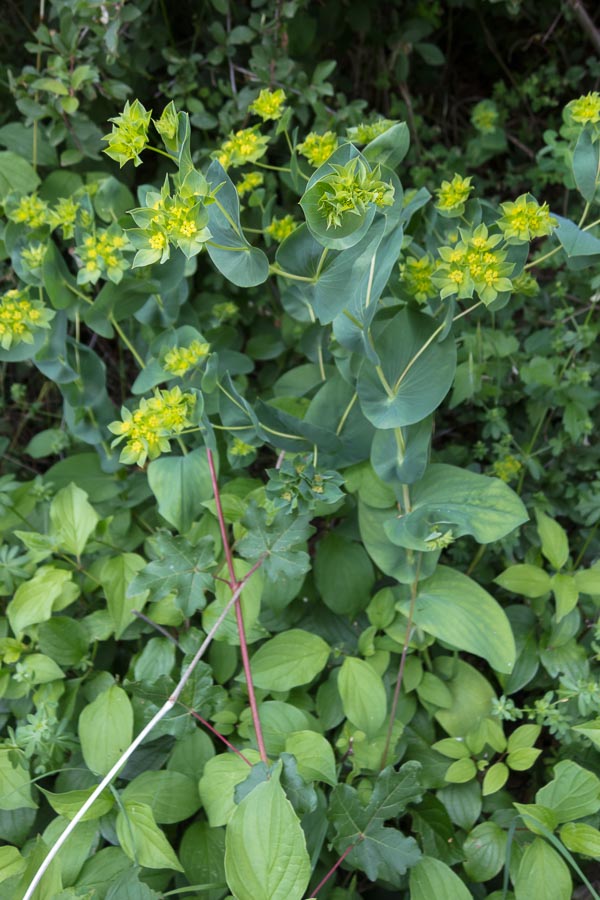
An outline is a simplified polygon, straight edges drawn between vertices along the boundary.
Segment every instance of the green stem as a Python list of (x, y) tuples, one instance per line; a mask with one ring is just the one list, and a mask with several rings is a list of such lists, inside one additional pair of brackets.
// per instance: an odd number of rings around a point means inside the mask
[(205, 244), (219, 250), (231, 252), (242, 252), (246, 253), (250, 252), (249, 248), (245, 246), (243, 247), (234, 247), (218, 244), (212, 241), (207, 241)]
[(288, 167), (282, 167), (260, 162), (254, 163), (259, 167), (269, 170), (291, 173), (291, 169)]
[(414, 612), (418, 590), (422, 554), (419, 552), (417, 560), (414, 580), (411, 586), (411, 598), (404, 641), (397, 676), (392, 703), (386, 740), (380, 764), (380, 770), (384, 770), (389, 752), (399, 699), (400, 692), (403, 680), (408, 649), (412, 632)]
[(176, 163), (177, 161), (172, 155), (165, 151), (152, 145), (147, 145), (144, 149), (150, 150), (159, 154), (169, 159), (171, 162)]
[(336, 429), (336, 436), (340, 435), (342, 431), (346, 421), (355, 403), (358, 398), (358, 394), (355, 392), (352, 397), (349, 403), (344, 411)]
[(145, 363), (139, 354), (118, 324), (112, 313), (109, 318), (109, 320), (122, 341), (130, 352), (142, 370), (145, 368)]
[(283, 270), (278, 266), (273, 263), (269, 268), (270, 273), (287, 279), (310, 283), (314, 283), (315, 281), (314, 277), (301, 276), (290, 273)]

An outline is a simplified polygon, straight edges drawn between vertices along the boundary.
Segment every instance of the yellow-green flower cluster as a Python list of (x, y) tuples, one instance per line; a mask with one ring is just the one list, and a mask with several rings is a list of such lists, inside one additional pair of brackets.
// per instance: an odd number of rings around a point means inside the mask
[(163, 264), (170, 256), (170, 243), (180, 249), (189, 258), (199, 252), (206, 241), (210, 239), (211, 233), (207, 227), (208, 215), (203, 202), (194, 194), (184, 197), (180, 194), (170, 195), (167, 178), (161, 192), (148, 192), (146, 199), (147, 207), (131, 210), (131, 216), (140, 228), (127, 231), (131, 241), (138, 251), (133, 261), (133, 267), (149, 265), (159, 261)]
[(102, 277), (106, 278), (116, 284), (121, 281), (124, 273), (129, 267), (129, 262), (123, 257), (123, 251), (129, 248), (129, 240), (118, 226), (112, 226), (108, 229), (99, 229), (95, 234), (86, 236), (81, 244), (76, 247), (76, 251), (80, 258), (82, 265), (78, 273), (77, 280), (78, 284), (94, 284)]
[(120, 456), (120, 462), (127, 464), (135, 463), (139, 466), (143, 466), (147, 459), (153, 460), (162, 454), (170, 451), (170, 440), (192, 425), (191, 416), (195, 405), (196, 397), (191, 393), (183, 393), (178, 386), (170, 390), (156, 390), (153, 397), (149, 399), (142, 399), (138, 408), (132, 412), (123, 406), (121, 413), (122, 420), (111, 423), (108, 427), (111, 432), (117, 436), (112, 443), (114, 447), (124, 440), (125, 444)]
[(381, 118), (373, 123), (361, 123), (346, 130), (348, 139), (354, 143), (361, 144), (367, 144), (385, 132), (397, 122), (385, 118)]
[(411, 296), (419, 303), (423, 303), (436, 296), (438, 292), (432, 279), (437, 266), (432, 258), (427, 254), (419, 259), (409, 257), (400, 267), (401, 280), (404, 287)]
[(240, 166), (258, 161), (265, 153), (269, 138), (260, 134), (256, 127), (243, 129), (231, 134), (214, 156), (225, 169), (231, 166)]
[(485, 100), (476, 104), (472, 111), (471, 117), (471, 121), (476, 130), (483, 134), (491, 134), (497, 129), (499, 122), (499, 115), (498, 110), (494, 102), (490, 100)]
[(551, 234), (558, 222), (550, 213), (547, 202), (540, 206), (537, 201), (525, 193), (512, 202), (506, 202), (501, 204), (502, 215), (496, 223), (502, 232), (506, 242), (512, 244), (528, 242), (535, 238), (546, 236)]
[(284, 105), (286, 98), (285, 92), (281, 89), (271, 91), (267, 89), (262, 89), (258, 96), (249, 107), (249, 111), (255, 113), (264, 121), (280, 119), (284, 111)]
[(252, 171), (245, 174), (241, 180), (237, 183), (236, 188), (239, 196), (242, 197), (263, 185), (264, 181), (264, 177), (260, 172)]
[(527, 297), (535, 297), (540, 291), (539, 285), (535, 278), (527, 271), (523, 271), (513, 279), (513, 293), (516, 294)]
[(42, 302), (30, 299), (28, 290), (11, 289), (0, 297), (0, 347), (6, 351), (14, 345), (21, 343), (29, 344), (33, 343), (36, 331), (50, 328), (50, 321), (55, 317), (55, 312), (45, 306)]
[(292, 215), (286, 215), (285, 217), (279, 218), (274, 217), (270, 224), (265, 230), (266, 234), (270, 235), (275, 241), (280, 242), (289, 236), (297, 228), (298, 224), (294, 219)]
[(245, 457), (254, 452), (256, 448), (244, 442), (240, 439), (235, 437), (228, 449), (229, 455), (233, 457)]
[(163, 359), (162, 365), (165, 370), (176, 377), (182, 377), (205, 360), (210, 350), (210, 344), (195, 339), (188, 347), (174, 347), (167, 351)]
[(449, 217), (456, 217), (462, 215), (464, 211), (466, 203), (473, 188), (471, 184), (471, 176), (464, 178), (458, 174), (455, 174), (451, 181), (443, 181), (439, 189), (436, 190), (438, 198), (435, 204), (436, 209), (444, 216)]
[(231, 301), (225, 301), (215, 305), (212, 311), (214, 315), (220, 322), (230, 320), (237, 317), (239, 311), (237, 305)]
[(342, 166), (332, 165), (333, 172), (320, 182), (321, 195), (317, 204), (319, 209), (327, 219), (327, 228), (341, 227), (343, 215), (348, 214), (363, 215), (370, 203), (380, 208), (392, 205), (394, 198), (394, 186), (379, 179), (379, 168), (369, 171), (363, 162), (357, 157)]
[(314, 132), (310, 132), (302, 143), (298, 144), (296, 148), (301, 155), (305, 157), (312, 166), (318, 167), (325, 163), (337, 148), (338, 144), (338, 138), (333, 132), (328, 131), (321, 135)]
[(42, 267), (47, 250), (47, 245), (40, 242), (36, 242), (26, 247), (21, 250), (21, 257), (30, 270), (34, 272)]
[(596, 92), (589, 92), (589, 93), (569, 102), (566, 107), (567, 114), (572, 122), (583, 125), (600, 123), (600, 93)]
[(41, 228), (49, 223), (51, 218), (48, 204), (35, 193), (24, 195), (17, 199), (13, 195), (8, 197), (5, 203), (5, 211), (8, 219), (19, 224), (25, 224), (31, 229)]
[(495, 476), (508, 483), (516, 478), (519, 474), (522, 467), (522, 463), (517, 458), (512, 455), (507, 455), (502, 459), (498, 460), (493, 463), (493, 472)]
[(69, 239), (73, 237), (78, 212), (81, 204), (72, 197), (60, 199), (50, 212), (50, 223), (53, 230), (60, 227), (64, 238)]
[(486, 305), (494, 301), (499, 293), (512, 290), (512, 283), (509, 277), (514, 268), (514, 264), (505, 262), (506, 251), (496, 249), (502, 238), (500, 234), (489, 235), (486, 225), (482, 224), (471, 233), (461, 229), (461, 240), (453, 247), (440, 247), (439, 251), (442, 262), (438, 264), (433, 280), (440, 290), (441, 299), (456, 295), (459, 300), (472, 297), (475, 290)]
[(141, 162), (140, 154), (148, 144), (148, 130), (151, 118), (151, 111), (147, 111), (137, 98), (132, 104), (127, 101), (121, 114), (108, 120), (114, 124), (111, 133), (102, 138), (109, 146), (103, 151), (111, 158), (118, 162), (121, 168), (128, 160), (133, 159), (135, 166), (139, 166)]

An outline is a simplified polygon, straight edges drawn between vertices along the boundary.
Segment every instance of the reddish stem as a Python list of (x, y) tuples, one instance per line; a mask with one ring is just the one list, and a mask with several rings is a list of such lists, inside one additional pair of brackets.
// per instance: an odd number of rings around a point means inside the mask
[(321, 889), (327, 882), (351, 851), (357, 846), (357, 842), (349, 846), (339, 858), (336, 862), (317, 886), (310, 894), (311, 898), (316, 896)]
[[(240, 597), (235, 602), (235, 611), (243, 666), (245, 674), (251, 711), (259, 752), (263, 762), (268, 765), (268, 760), (262, 732), (251, 671)], [(217, 478), (212, 451), (207, 447), (207, 457), (222, 541), (227, 565), (230, 577), (229, 586), (233, 592), (238, 588), (240, 583), (237, 578), (235, 571), (233, 558), (222, 508)]]
[(206, 720), (197, 713), (196, 711), (179, 701), (184, 708), (205, 727), (210, 731), (234, 753), (244, 761), (248, 766), (252, 767), (252, 764), (246, 756), (237, 748), (223, 735), (217, 730)]

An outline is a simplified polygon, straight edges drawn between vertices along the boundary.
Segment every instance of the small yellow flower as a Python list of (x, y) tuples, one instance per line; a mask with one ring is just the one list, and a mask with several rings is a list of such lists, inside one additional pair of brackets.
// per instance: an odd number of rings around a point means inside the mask
[(435, 206), (443, 215), (450, 216), (460, 216), (464, 211), (466, 203), (472, 190), (471, 181), (471, 176), (464, 178), (456, 173), (451, 181), (443, 181), (440, 187), (436, 192), (438, 196)]
[(411, 296), (419, 303), (423, 303), (437, 295), (437, 291), (433, 283), (432, 277), (435, 270), (435, 265), (433, 260), (429, 255), (425, 255), (420, 259), (408, 258), (405, 263), (401, 266), (401, 278), (403, 284)]
[(258, 172), (247, 172), (237, 184), (236, 188), (239, 196), (242, 197), (246, 194), (253, 191), (264, 183), (264, 178), (262, 174)]
[(280, 89), (273, 91), (264, 88), (249, 107), (249, 111), (261, 117), (263, 121), (279, 119), (283, 113), (286, 96), (284, 91)]
[(170, 349), (165, 355), (162, 365), (165, 370), (177, 377), (182, 377), (206, 358), (210, 350), (210, 344), (196, 340), (187, 347), (175, 347)]
[(230, 134), (228, 138), (214, 155), (225, 168), (230, 165), (238, 166), (257, 161), (265, 154), (269, 138), (258, 133), (257, 127), (238, 130), (235, 134)]
[(38, 330), (50, 328), (50, 323), (56, 314), (39, 301), (29, 299), (28, 290), (11, 289), (0, 298), (0, 347), (6, 350), (15, 344), (22, 343), (32, 344), (34, 340), (35, 334)]
[(566, 109), (572, 121), (584, 125), (589, 123), (596, 124), (600, 122), (600, 93), (596, 92), (592, 92), (583, 95), (567, 104)]
[(337, 148), (338, 144), (337, 136), (332, 131), (328, 131), (321, 135), (314, 132), (309, 133), (303, 142), (297, 145), (296, 149), (301, 155), (305, 157), (312, 166), (318, 167), (325, 163)]
[(506, 202), (501, 204), (502, 215), (496, 223), (502, 232), (505, 239), (508, 243), (522, 243), (530, 241), (535, 238), (550, 235), (559, 222), (551, 216), (547, 202), (540, 206), (534, 198), (529, 199), (529, 195), (525, 194), (519, 197), (513, 202)]
[(280, 219), (274, 217), (270, 224), (265, 230), (275, 241), (280, 242), (290, 235), (296, 228), (298, 224), (294, 219), (292, 215), (287, 215)]
[(125, 445), (120, 457), (120, 461), (127, 464), (135, 463), (139, 466), (143, 466), (148, 458), (153, 459), (170, 450), (169, 440), (193, 424), (190, 417), (196, 402), (196, 396), (192, 393), (183, 393), (177, 386), (171, 390), (157, 390), (152, 398), (141, 400), (138, 409), (132, 414), (126, 407), (122, 408), (122, 421), (115, 421), (108, 426), (109, 430), (117, 436), (111, 445), (115, 446), (125, 439)]
[(229, 454), (234, 457), (242, 457), (247, 456), (255, 450), (253, 446), (246, 443), (235, 437), (229, 449)]
[(484, 100), (477, 104), (473, 109), (471, 116), (471, 121), (476, 130), (483, 134), (491, 134), (497, 129), (499, 122), (499, 115), (498, 110), (494, 102), (489, 100)]

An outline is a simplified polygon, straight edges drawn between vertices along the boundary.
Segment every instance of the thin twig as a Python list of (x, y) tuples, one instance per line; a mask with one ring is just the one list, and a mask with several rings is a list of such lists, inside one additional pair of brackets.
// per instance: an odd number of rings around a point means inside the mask
[[(258, 747), (262, 761), (267, 764), (268, 758), (264, 741), (253, 683), (241, 604), (241, 599), (237, 599), (235, 609), (242, 660), (247, 686), (249, 701)], [(239, 584), (236, 573), (222, 508), (217, 476), (212, 451), (207, 447), (207, 457), (221, 536), (230, 578), (229, 585), (232, 591), (236, 590)]]
[(183, 649), (175, 637), (171, 634), (162, 626), (152, 620), (140, 611), (134, 609), (131, 613), (154, 628), (175, 645), (178, 649), (183, 650)]

